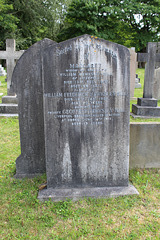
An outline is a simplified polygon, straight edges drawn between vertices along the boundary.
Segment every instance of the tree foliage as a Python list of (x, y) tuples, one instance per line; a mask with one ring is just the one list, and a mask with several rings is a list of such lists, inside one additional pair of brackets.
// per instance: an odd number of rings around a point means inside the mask
[(5, 47), (5, 38), (15, 38), (17, 47), (24, 50), (37, 41), (47, 37), (55, 41), (62, 41), (79, 35), (86, 34), (94, 35), (101, 38), (119, 43), (128, 47), (135, 46), (137, 51), (142, 50), (146, 47), (147, 42), (160, 40), (160, 0), (145, 0), (141, 1), (137, 0), (123, 0), (119, 1), (115, 0), (0, 0), (0, 47), (1, 49)]
[(86, 33), (93, 35), (125, 45), (128, 47), (135, 46), (137, 50), (141, 50), (145, 47), (147, 42), (152, 41), (158, 41), (159, 37), (160, 29), (160, 20), (159, 16), (160, 12), (160, 0), (146, 0), (142, 1), (136, 0), (124, 0), (120, 1), (110, 0), (73, 0), (70, 6), (66, 15), (65, 22), (65, 26), (62, 30), (59, 35), (59, 41), (64, 40), (68, 38), (77, 36)]
[[(8, 37), (15, 37), (16, 41), (17, 48), (25, 49), (34, 43), (44, 38), (49, 38), (56, 41), (56, 37), (63, 24), (64, 17), (64, 13), (67, 7), (71, 0), (0, 0), (2, 4), (3, 8), (0, 9), (2, 13), (7, 22), (9, 27), (9, 23), (13, 23), (13, 26), (10, 26), (10, 29), (5, 27), (5, 35), (3, 32), (3, 38), (0, 38), (0, 41), (4, 41)], [(2, 23), (3, 27), (8, 25)]]
[(12, 4), (8, 4), (6, 0), (0, 0), (0, 48), (2, 48), (2, 50), (5, 46), (5, 39), (8, 38), (14, 38), (14, 32), (16, 31), (17, 27), (17, 25), (16, 25), (18, 21), (17, 17), (15, 17), (12, 13), (13, 9), (13, 5)]

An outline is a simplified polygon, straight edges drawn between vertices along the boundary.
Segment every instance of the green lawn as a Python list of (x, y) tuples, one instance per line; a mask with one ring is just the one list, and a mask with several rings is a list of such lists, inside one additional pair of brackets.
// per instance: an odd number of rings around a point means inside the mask
[[(42, 203), (37, 200), (38, 187), (47, 180), (45, 175), (32, 179), (24, 179), (22, 180), (14, 179), (15, 169), (15, 159), (20, 155), (20, 143), (18, 118), (0, 118), (0, 137), (1, 141), (0, 154), (0, 227), (0, 239), (12, 240), (17, 239), (21, 240), (26, 239), (26, 240), (35, 239), (39, 240), (52, 239), (62, 240), (93, 239), (120, 239), (135, 240), (139, 239), (146, 240), (155, 239), (160, 239), (160, 170), (157, 169), (143, 170), (138, 169), (130, 171), (130, 180), (140, 193), (140, 196), (129, 196), (106, 199), (83, 199), (73, 203), (71, 200), (55, 203), (50, 201)], [(6, 93), (6, 84), (3, 77), (1, 77), (2, 84), (0, 88), (0, 92)]]
[(129, 239), (127, 240), (136, 239), (148, 240), (152, 239), (156, 240), (160, 239), (160, 170), (156, 169), (146, 170), (134, 170), (130, 171), (130, 180), (140, 193), (140, 196), (129, 196), (106, 199), (84, 199), (76, 202), (68, 201), (55, 203), (50, 201), (42, 203), (37, 200), (38, 188), (40, 184), (46, 181), (46, 175), (32, 179), (24, 179), (22, 180), (14, 179), (15, 169), (15, 160), (20, 153), (20, 148), (18, 122), (18, 118), (0, 118), (0, 137), (1, 141), (0, 156), (0, 198), (1, 202), (0, 207), (0, 239), (12, 240), (16, 239), (23, 240), (35, 239), (39, 240), (52, 239), (64, 240), (68, 239), (72, 240), (81, 239)]

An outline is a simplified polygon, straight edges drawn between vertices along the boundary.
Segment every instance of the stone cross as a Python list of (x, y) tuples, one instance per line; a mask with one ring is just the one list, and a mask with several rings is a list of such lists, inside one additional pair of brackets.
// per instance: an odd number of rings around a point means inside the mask
[(143, 96), (145, 98), (152, 98), (153, 96), (153, 88), (154, 78), (155, 64), (156, 62), (160, 62), (160, 54), (158, 53), (157, 52), (157, 48), (159, 43), (153, 42), (149, 42), (147, 48), (147, 53), (138, 53), (137, 56), (137, 61), (140, 62), (145, 62), (147, 63), (145, 67), (144, 87), (144, 91)]
[(11, 91), (10, 87), (11, 83), (11, 79), (13, 71), (14, 68), (16, 63), (15, 64), (15, 60), (19, 59), (24, 52), (24, 50), (18, 51), (16, 51), (15, 42), (15, 40), (13, 39), (6, 39), (6, 51), (0, 51), (0, 59), (4, 59), (6, 60), (7, 70), (7, 95), (13, 95), (15, 94)]

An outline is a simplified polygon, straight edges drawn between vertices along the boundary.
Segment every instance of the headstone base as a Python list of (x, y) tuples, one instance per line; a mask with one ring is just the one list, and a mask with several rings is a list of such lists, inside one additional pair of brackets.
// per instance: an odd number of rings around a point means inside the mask
[(137, 118), (147, 119), (154, 118), (160, 118), (160, 116), (145, 116), (137, 115), (133, 113), (130, 113), (130, 117), (131, 116), (136, 119)]
[(89, 198), (87, 197), (96, 198), (105, 198), (122, 196), (129, 195), (137, 195), (139, 194), (135, 187), (132, 185), (128, 185), (130, 186), (120, 187), (105, 187), (85, 188), (75, 188), (61, 189), (57, 189), (51, 188), (40, 190), (38, 195), (38, 199), (42, 201), (45, 201), (50, 199), (53, 201), (63, 201), (67, 199), (71, 199), (74, 201), (76, 201), (82, 198)]
[(153, 107), (157, 107), (157, 99), (153, 98), (138, 98), (137, 103), (139, 106), (144, 106)]
[(45, 173), (40, 173), (28, 174), (30, 173), (26, 174), (28, 173), (23, 174), (22, 172), (22, 174), (20, 173), (17, 174), (16, 175), (15, 173), (14, 178), (18, 179), (29, 178), (34, 178), (42, 175)]
[(16, 104), (0, 104), (0, 113), (9, 114), (17, 114), (18, 112), (18, 105)]
[(10, 114), (0, 113), (0, 117), (18, 117), (18, 114)]
[(151, 98), (138, 98), (137, 103), (138, 104), (132, 104), (132, 113), (139, 116), (139, 117), (143, 116), (150, 117), (160, 117), (160, 107), (157, 107), (157, 99)]
[(14, 104), (18, 104), (18, 100), (17, 96), (6, 96), (2, 97), (2, 103), (5, 103), (3, 104), (7, 103), (8, 104), (13, 103)]
[(160, 117), (160, 107), (156, 107), (144, 106), (140, 106), (136, 104), (133, 104), (132, 107), (132, 113), (136, 115), (142, 116), (155, 117)]

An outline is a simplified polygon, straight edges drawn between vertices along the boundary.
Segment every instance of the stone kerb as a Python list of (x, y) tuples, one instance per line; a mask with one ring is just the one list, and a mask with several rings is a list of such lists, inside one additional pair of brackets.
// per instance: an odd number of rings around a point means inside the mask
[(27, 50), (21, 57), (18, 61), (14, 70), (12, 78), (12, 83), (11, 87), (12, 91), (16, 92), (18, 99), (19, 124), (20, 130), (21, 154), (16, 161), (16, 178), (27, 177), (33, 177), (38, 174), (45, 173), (46, 169), (45, 161), (44, 132), (43, 100), (42, 74), (42, 66), (41, 55), (44, 48), (54, 43), (53, 40), (45, 39), (36, 43)]

